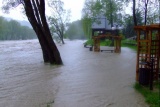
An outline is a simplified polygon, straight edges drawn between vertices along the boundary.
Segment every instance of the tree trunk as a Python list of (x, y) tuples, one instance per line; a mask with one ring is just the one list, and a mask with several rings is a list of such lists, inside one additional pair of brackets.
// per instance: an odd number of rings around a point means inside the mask
[(137, 22), (136, 13), (136, 8), (135, 10), (136, 6), (136, 0), (133, 0), (133, 15), (134, 25), (137, 26)]
[(62, 44), (65, 44), (62, 36), (60, 37)]
[(63, 36), (64, 38), (64, 34), (63, 31), (64, 30), (60, 31), (60, 35), (59, 35), (63, 45), (64, 44), (65, 44), (64, 40)]
[(144, 23), (146, 26), (147, 22), (147, 16), (148, 4), (148, 0), (146, 0), (145, 3), (145, 19)]
[(33, 28), (37, 35), (39, 42), (41, 46), (44, 60), (44, 62), (50, 62), (52, 64), (62, 64), (62, 60), (61, 59), (60, 54), (52, 38), (48, 25), (46, 21), (45, 12), (45, 2), (46, 1), (42, 0), (40, 2), (36, 0), (37, 1), (32, 0), (32, 4), (30, 0), (24, 0), (24, 8), (29, 21), (31, 24)]
[(110, 0), (110, 11), (111, 9), (110, 14), (110, 19), (111, 27), (113, 27), (113, 11), (112, 7), (113, 9), (112, 5), (112, 1)]
[(65, 44), (64, 40), (62, 38), (62, 44)]

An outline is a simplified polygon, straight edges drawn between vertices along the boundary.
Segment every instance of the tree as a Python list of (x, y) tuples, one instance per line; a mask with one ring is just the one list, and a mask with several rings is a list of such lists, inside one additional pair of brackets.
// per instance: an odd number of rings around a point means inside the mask
[[(133, 5), (132, 9), (133, 15), (134, 25), (137, 26), (138, 24), (137, 22), (138, 18), (136, 16), (136, 11), (140, 11), (142, 16), (143, 16), (143, 20), (144, 18), (143, 22), (144, 22), (143, 24), (145, 25), (155, 23), (157, 23), (157, 19), (160, 19), (158, 18), (159, 12), (159, 2), (158, 4), (159, 0), (133, 0)], [(130, 1), (128, 0), (127, 0), (125, 1)]]
[(139, 11), (141, 11), (142, 14), (144, 19), (144, 25), (155, 23), (156, 23), (156, 19), (158, 18), (159, 19), (158, 17), (159, 13), (159, 0), (140, 0), (139, 5), (138, 3), (139, 7), (138, 5), (139, 9), (138, 7)]
[[(137, 34), (135, 32), (134, 29), (135, 24), (134, 26), (133, 16), (131, 15), (126, 15), (124, 18), (125, 21), (124, 26), (123, 32), (126, 38), (132, 37)], [(144, 24), (142, 23), (143, 17), (142, 19), (141, 12), (140, 11), (136, 11), (137, 24), (140, 25)]]
[(133, 15), (134, 25), (137, 26), (137, 22), (136, 13), (135, 14), (136, 10), (136, 0), (133, 0)]
[(7, 21), (3, 18), (5, 17), (0, 17), (0, 40), (4, 40), (5, 38), (5, 31), (6, 29), (5, 30), (6, 24), (5, 22)]
[(52, 64), (62, 64), (62, 62), (60, 54), (53, 40), (50, 32), (49, 27), (46, 20), (45, 11), (45, 0), (6, 0), (8, 1), (4, 0), (3, 1), (4, 4), (3, 9), (7, 11), (13, 7), (15, 7), (21, 4), (22, 4), (26, 15), (34, 30), (37, 35), (38, 39), (42, 49), (43, 56), (44, 62), (50, 62)]
[(91, 34), (92, 30), (91, 32), (92, 23), (96, 21), (97, 21), (96, 18), (97, 16), (103, 14), (102, 7), (103, 7), (100, 0), (85, 0), (84, 6), (82, 10), (82, 24), (84, 33), (87, 37), (87, 38), (91, 39), (92, 35), (91, 36), (92, 32)]
[(52, 9), (52, 16), (49, 17), (48, 20), (51, 27), (50, 28), (53, 35), (58, 35), (58, 36), (64, 45), (64, 39), (63, 41), (64, 35), (64, 34), (66, 26), (69, 22), (70, 15), (70, 11), (68, 9), (68, 11), (63, 8), (63, 4), (65, 4), (60, 0), (54, 1), (56, 0), (50, 0), (49, 4), (48, 2), (49, 5)]
[(82, 21), (80, 20), (76, 20), (78, 21), (75, 21), (71, 23), (68, 25), (68, 30), (67, 28), (65, 35), (68, 37), (66, 38), (73, 39), (85, 39), (85, 38), (82, 26)]
[(88, 16), (82, 18), (82, 26), (84, 33), (85, 36), (89, 39), (91, 39), (91, 31), (92, 33), (91, 29), (92, 23), (92, 19), (87, 17)]
[(110, 23), (113, 28), (114, 24), (113, 26), (114, 22), (119, 23), (120, 22), (118, 18), (120, 17), (118, 17), (120, 14), (121, 9), (122, 11), (122, 1), (120, 0), (102, 0), (101, 3), (102, 1), (103, 11), (105, 16), (106, 16)]

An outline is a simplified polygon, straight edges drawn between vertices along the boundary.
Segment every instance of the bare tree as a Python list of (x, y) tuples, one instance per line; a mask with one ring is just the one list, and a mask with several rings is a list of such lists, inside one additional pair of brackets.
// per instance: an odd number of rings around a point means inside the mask
[(53, 0), (50, 0), (49, 3), (48, 3), (52, 10), (52, 16), (49, 17), (48, 20), (51, 27), (51, 33), (52, 31), (53, 35), (57, 35), (59, 37), (63, 44), (64, 44), (64, 39), (63, 41), (64, 37), (64, 34), (67, 23), (69, 23), (70, 13), (69, 9), (68, 11), (64, 9), (64, 5), (63, 7), (64, 3), (60, 0), (55, 0), (57, 1)]
[[(132, 0), (134, 1), (133, 4), (133, 12), (140, 11), (142, 16), (143, 16), (144, 21), (143, 19), (144, 25), (145, 25), (153, 23), (156, 23), (156, 19), (158, 19), (159, 11), (158, 13), (159, 9), (159, 0)], [(137, 6), (138, 7), (135, 6), (136, 4)]]
[(9, 11), (12, 7), (15, 7), (21, 4), (22, 4), (26, 15), (33, 28), (37, 35), (39, 42), (41, 46), (44, 60), (44, 62), (48, 62), (52, 64), (62, 64), (62, 62), (60, 54), (53, 40), (47, 23), (45, 13), (45, 0), (7, 0), (3, 0), (4, 5), (3, 6), (3, 10)]

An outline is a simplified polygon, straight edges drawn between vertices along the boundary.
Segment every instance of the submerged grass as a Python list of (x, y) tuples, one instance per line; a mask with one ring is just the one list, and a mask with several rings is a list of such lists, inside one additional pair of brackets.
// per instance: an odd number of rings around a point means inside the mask
[(159, 90), (159, 86), (158, 82), (154, 84), (155, 89), (153, 91), (149, 90), (149, 87), (145, 87), (140, 85), (139, 83), (135, 83), (134, 87), (135, 89), (136, 90), (144, 96), (145, 100), (150, 106), (151, 107), (160, 107), (160, 103), (159, 100), (160, 102), (159, 95), (160, 97)]

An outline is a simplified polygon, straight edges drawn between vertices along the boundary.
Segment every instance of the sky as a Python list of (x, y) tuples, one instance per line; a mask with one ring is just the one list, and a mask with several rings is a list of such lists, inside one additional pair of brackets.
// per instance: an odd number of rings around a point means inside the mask
[[(85, 0), (62, 0), (64, 3), (64, 8), (66, 9), (70, 9), (71, 11), (71, 16), (70, 20), (71, 22), (77, 20), (81, 19), (81, 11), (83, 7), (84, 3)], [(27, 17), (26, 19), (25, 15), (22, 14), (20, 10), (20, 7), (18, 7), (16, 8), (11, 10), (9, 14), (7, 14), (3, 13), (1, 9), (0, 10), (0, 16), (8, 17), (12, 18), (16, 20), (27, 20)], [(0, 0), (0, 7), (2, 7), (2, 0)]]

